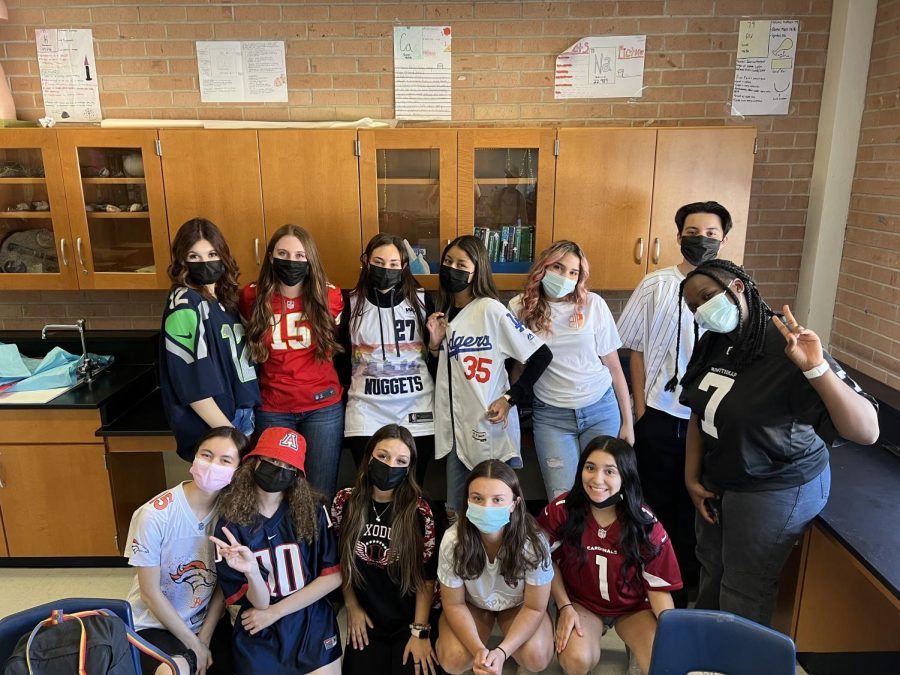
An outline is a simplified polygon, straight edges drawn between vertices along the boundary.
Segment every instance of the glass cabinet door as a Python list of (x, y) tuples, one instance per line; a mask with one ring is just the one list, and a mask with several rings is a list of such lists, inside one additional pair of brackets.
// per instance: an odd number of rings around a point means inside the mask
[(13, 289), (52, 289), (76, 287), (64, 188), (57, 149), (55, 132), (51, 130), (16, 129), (5, 131), (0, 137), (0, 288)]
[(93, 134), (91, 130), (60, 130), (63, 168), (65, 172), (80, 286), (84, 288), (163, 288), (168, 285), (166, 270), (169, 260), (167, 231), (159, 159), (155, 152), (156, 131), (103, 132), (102, 136)]
[[(361, 130), (360, 186), (363, 221), (363, 246), (378, 232), (396, 234), (408, 241), (413, 251), (412, 272), (418, 276), (437, 275), (442, 248), (456, 235), (456, 131), (441, 129), (403, 129), (399, 130)], [(431, 288), (435, 280), (423, 279)]]

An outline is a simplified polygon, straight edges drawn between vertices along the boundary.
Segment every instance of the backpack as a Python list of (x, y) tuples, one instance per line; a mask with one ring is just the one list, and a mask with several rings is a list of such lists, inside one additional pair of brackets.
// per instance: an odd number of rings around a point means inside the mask
[(66, 614), (61, 610), (55, 610), (49, 618), (38, 623), (30, 633), (20, 638), (13, 653), (6, 661), (3, 675), (136, 675), (131, 649), (132, 645), (170, 667), (172, 675), (177, 675), (178, 670), (171, 658), (141, 638), (117, 616), (108, 610), (96, 610)]

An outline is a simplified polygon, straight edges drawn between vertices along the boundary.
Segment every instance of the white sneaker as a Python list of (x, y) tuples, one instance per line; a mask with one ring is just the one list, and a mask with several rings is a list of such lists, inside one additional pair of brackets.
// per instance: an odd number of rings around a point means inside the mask
[(629, 660), (628, 667), (627, 672), (626, 670), (627, 675), (644, 675), (637, 661), (634, 653), (629, 649), (627, 651)]

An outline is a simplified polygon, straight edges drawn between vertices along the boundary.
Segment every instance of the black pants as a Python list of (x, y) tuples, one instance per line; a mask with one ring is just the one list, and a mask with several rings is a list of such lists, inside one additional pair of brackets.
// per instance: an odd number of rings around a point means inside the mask
[[(342, 675), (415, 675), (414, 661), (411, 655), (407, 658), (406, 666), (402, 663), (404, 651), (410, 637), (409, 627), (403, 627), (389, 635), (375, 635), (372, 630), (368, 631), (369, 644), (361, 650), (356, 650), (348, 640), (343, 654)], [(439, 610), (432, 610), (430, 618), (432, 629), (431, 640), (433, 648), (437, 638), (436, 632)], [(438, 665), (436, 672), (441, 675), (443, 672)], [(420, 668), (420, 674), (426, 672)]]
[(696, 540), (694, 528), (695, 509), (687, 491), (684, 481), (685, 453), (687, 421), (648, 406), (646, 412), (635, 425), (635, 447), (644, 498), (670, 536), (684, 583), (684, 590), (672, 593), (676, 607), (687, 607), (687, 589), (697, 584), (699, 576), (699, 564), (695, 554)]
[[(219, 622), (216, 627), (210, 642), (210, 648), (213, 660), (213, 666), (206, 672), (210, 675), (230, 675), (234, 672), (231, 648), (231, 637), (232, 629), (226, 613)], [(172, 657), (181, 656), (185, 657), (191, 668), (191, 673), (196, 673), (196, 655), (168, 630), (149, 628), (138, 631), (140, 636), (167, 654)], [(140, 655), (142, 675), (154, 675), (160, 663), (143, 652)]]
[[(433, 459), (435, 450), (435, 440), (433, 435), (415, 437), (416, 450), (417, 454), (416, 475), (417, 481), (421, 488), (424, 484), (427, 467), (431, 459)], [(358, 468), (363, 458), (366, 445), (369, 440), (370, 436), (356, 436), (344, 438), (344, 446), (350, 449), (355, 463)]]

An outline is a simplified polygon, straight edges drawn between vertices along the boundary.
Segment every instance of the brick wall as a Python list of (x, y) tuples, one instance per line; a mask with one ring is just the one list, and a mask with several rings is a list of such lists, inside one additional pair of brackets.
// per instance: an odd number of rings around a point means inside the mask
[[(393, 116), (392, 27), (400, 24), (453, 26), (453, 124), (518, 125), (702, 125), (751, 124), (759, 128), (759, 146), (751, 195), (746, 264), (759, 280), (764, 294), (776, 307), (795, 298), (825, 64), (831, 8), (830, 0), (629, 0), (594, 2), (553, 2), (513, 1), (420, 3), (336, 2), (253, 2), (249, 0), (179, 2), (118, 0), (8, 0), (10, 22), (0, 26), (3, 60), (21, 119), (35, 119), (43, 114), (34, 41), (35, 27), (92, 27), (105, 117), (218, 118), (257, 120), (306, 120)], [(731, 118), (729, 107), (740, 18), (799, 18), (800, 30), (790, 115), (775, 117)], [(200, 39), (276, 39), (286, 41), (289, 104), (200, 104), (194, 41)], [(583, 36), (608, 34), (647, 34), (647, 50), (643, 97), (634, 100), (554, 101), (552, 83), (555, 56)], [(123, 313), (157, 309), (159, 294), (122, 293), (119, 300), (99, 300), (107, 294), (66, 294), (67, 311), (77, 314), (85, 307), (97, 314), (94, 325), (155, 326), (158, 318)], [(51, 293), (10, 293), (16, 304), (0, 304), (2, 326), (40, 325), (44, 319), (61, 318), (35, 305), (61, 305)]]
[(897, 38), (900, 21), (900, 0), (879, 1), (867, 88), (867, 92), (836, 301), (831, 350), (850, 365), (900, 391), (900, 179), (900, 43)]

